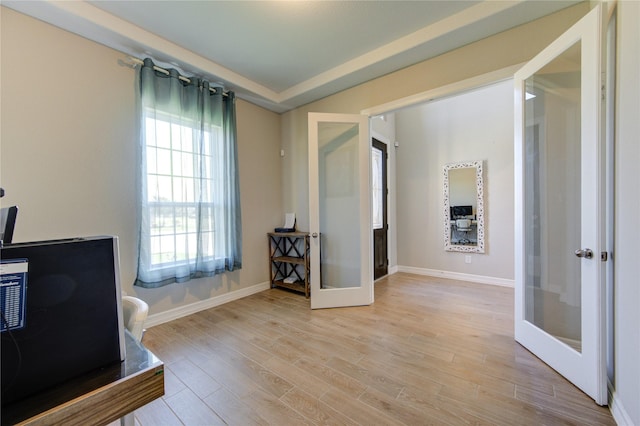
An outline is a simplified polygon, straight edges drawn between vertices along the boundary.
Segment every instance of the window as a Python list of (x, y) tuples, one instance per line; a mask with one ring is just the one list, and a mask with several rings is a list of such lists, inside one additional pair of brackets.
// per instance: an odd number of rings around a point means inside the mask
[[(217, 94), (201, 83), (185, 84), (184, 79), (172, 78), (153, 69), (153, 84), (144, 85), (146, 62), (141, 71), (141, 112), (140, 227), (137, 286), (155, 287), (236, 269), (241, 266), (241, 234), (236, 142), (235, 137), (235, 108), (232, 94), (224, 101), (221, 88)], [(163, 85), (171, 86), (163, 92)]]
[[(217, 136), (208, 132), (204, 132), (203, 152), (199, 153), (195, 146), (194, 132), (192, 128), (165, 120), (147, 117), (145, 121), (146, 129), (147, 188), (149, 216), (150, 257), (149, 262), (151, 268), (159, 268), (176, 263), (195, 262), (198, 249), (198, 236), (200, 232), (203, 253), (203, 257), (212, 259), (214, 255), (214, 225), (213, 221), (215, 205), (210, 198), (211, 189), (215, 186), (212, 172), (215, 168), (211, 149)], [(195, 170), (203, 171), (203, 176), (197, 179)]]

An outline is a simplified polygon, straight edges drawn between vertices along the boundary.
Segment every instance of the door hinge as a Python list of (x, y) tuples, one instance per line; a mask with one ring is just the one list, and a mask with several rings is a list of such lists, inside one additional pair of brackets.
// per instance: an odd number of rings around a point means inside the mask
[(607, 251), (603, 251), (602, 253), (601, 251), (600, 257), (601, 261), (606, 262), (608, 259), (608, 253)]

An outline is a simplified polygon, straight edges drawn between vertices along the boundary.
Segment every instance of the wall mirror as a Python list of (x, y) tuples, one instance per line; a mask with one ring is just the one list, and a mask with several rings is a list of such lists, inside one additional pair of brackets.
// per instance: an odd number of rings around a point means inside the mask
[(484, 239), (485, 235), (484, 228), (483, 179), (483, 161), (470, 161), (472, 162), (451, 163), (444, 165), (444, 186), (443, 190), (444, 198), (444, 239), (446, 251), (469, 252), (484, 253)]

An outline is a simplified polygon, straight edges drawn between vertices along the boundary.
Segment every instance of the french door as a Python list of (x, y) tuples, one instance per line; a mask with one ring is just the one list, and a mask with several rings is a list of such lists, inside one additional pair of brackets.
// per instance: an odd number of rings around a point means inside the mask
[(515, 339), (603, 406), (607, 401), (604, 320), (604, 264), (601, 260), (604, 245), (604, 173), (602, 164), (601, 115), (601, 10), (598, 6), (515, 74), (516, 266), (515, 313)]
[(365, 305), (373, 303), (371, 214), (370, 167), (371, 158), (368, 117), (363, 115), (309, 113), (309, 202), (311, 290), (311, 309)]

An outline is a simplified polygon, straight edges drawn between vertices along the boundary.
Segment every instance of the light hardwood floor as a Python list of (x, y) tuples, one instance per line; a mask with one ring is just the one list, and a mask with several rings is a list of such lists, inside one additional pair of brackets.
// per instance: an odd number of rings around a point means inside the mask
[(284, 290), (274, 289), (148, 329), (142, 342), (165, 362), (165, 396), (135, 412), (136, 422), (140, 426), (171, 425), (276, 425), (321, 424), (366, 425), (542, 425), (615, 425), (609, 410), (597, 404), (513, 340), (513, 289), (398, 273), (375, 283), (375, 302), (372, 306), (311, 311), (307, 298)]

